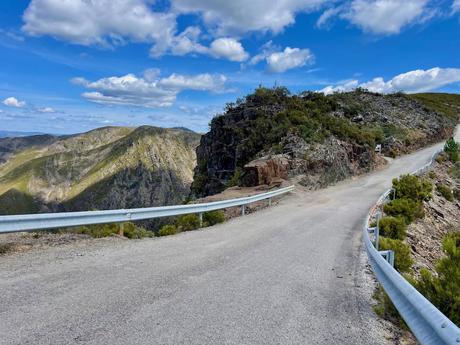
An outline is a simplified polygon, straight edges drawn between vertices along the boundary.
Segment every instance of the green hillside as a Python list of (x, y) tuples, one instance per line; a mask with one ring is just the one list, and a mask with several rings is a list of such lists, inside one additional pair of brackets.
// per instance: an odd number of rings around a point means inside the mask
[[(193, 177), (193, 169), (196, 163), (195, 149), (198, 144), (200, 136), (192, 132), (175, 129), (167, 129), (146, 126), (138, 128), (105, 127), (75, 136), (55, 137), (44, 145), (34, 140), (21, 139), (20, 145), (12, 145), (11, 139), (0, 139), (0, 150), (9, 151), (4, 163), (0, 165), (0, 214), (22, 213), (44, 211), (77, 210), (153, 206), (179, 202), (188, 195), (188, 189)], [(13, 200), (19, 206), (12, 207)], [(101, 194), (102, 185), (104, 190), (109, 191)], [(130, 197), (134, 193), (136, 198)]]

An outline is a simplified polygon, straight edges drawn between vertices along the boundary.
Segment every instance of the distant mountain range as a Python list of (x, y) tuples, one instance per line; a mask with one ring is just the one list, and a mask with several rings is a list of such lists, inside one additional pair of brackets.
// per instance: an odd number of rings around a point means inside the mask
[(38, 135), (42, 134), (44, 133), (36, 132), (29, 132), (11, 131), (4, 131), (0, 130), (0, 138), (13, 137), (20, 137)]
[(118, 127), (107, 127), (96, 129), (86, 133), (64, 136), (40, 135), (0, 139), (0, 214), (15, 214), (54, 211), (68, 211), (143, 207), (176, 204), (182, 203), (188, 196), (196, 160), (195, 150), (200, 141), (200, 135), (193, 132), (180, 129), (168, 129), (146, 126), (136, 128)]

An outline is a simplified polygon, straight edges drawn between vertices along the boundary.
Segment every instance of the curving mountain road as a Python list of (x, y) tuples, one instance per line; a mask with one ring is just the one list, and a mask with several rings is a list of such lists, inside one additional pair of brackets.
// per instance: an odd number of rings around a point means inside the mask
[(278, 205), (201, 231), (189, 232), (170, 237), (135, 241), (95, 240), (0, 258), (0, 344), (293, 344), (386, 344), (385, 332), (371, 310), (372, 279), (366, 272), (366, 260), (361, 241), (361, 226), (368, 210), (396, 175), (413, 171), (427, 162), (434, 150), (441, 146), (437, 145), (395, 160), (386, 169), (315, 192), (305, 192), (298, 188), (295, 193), (281, 200)]

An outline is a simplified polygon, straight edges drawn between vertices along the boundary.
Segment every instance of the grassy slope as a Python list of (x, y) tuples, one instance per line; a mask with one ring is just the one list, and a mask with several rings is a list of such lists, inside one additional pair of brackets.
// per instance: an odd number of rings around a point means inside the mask
[(410, 95), (410, 97), (419, 101), (429, 109), (435, 111), (448, 117), (454, 119), (458, 119), (460, 112), (460, 94), (436, 93), (419, 93)]

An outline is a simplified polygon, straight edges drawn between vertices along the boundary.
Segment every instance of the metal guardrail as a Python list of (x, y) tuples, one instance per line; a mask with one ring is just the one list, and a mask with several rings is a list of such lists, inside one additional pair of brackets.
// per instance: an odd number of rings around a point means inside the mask
[(0, 233), (5, 233), (40, 230), (76, 226), (133, 221), (170, 216), (175, 216), (194, 213), (202, 214), (204, 212), (238, 206), (242, 206), (242, 215), (245, 211), (244, 206), (251, 203), (267, 199), (271, 205), (271, 198), (290, 192), (294, 190), (294, 186), (291, 186), (268, 192), (247, 197), (206, 203), (156, 207), (147, 208), (125, 209), (98, 211), (70, 212), (1, 216), (0, 217)]
[[(370, 263), (377, 278), (404, 320), (420, 343), (424, 345), (446, 344), (451, 345), (460, 345), (460, 329), (421, 294), (395, 270), (388, 260), (388, 256), (385, 258), (382, 256), (383, 252), (379, 252), (372, 242), (369, 236), (369, 223), (372, 215), (373, 217), (380, 207), (390, 196), (392, 189), (389, 189), (381, 196), (375, 206), (372, 208), (367, 217), (363, 229), (363, 236), (366, 249)], [(439, 150), (432, 155), (430, 162), (411, 174), (419, 174), (425, 172), (432, 164)], [(378, 242), (378, 229), (377, 234), (376, 242)]]

